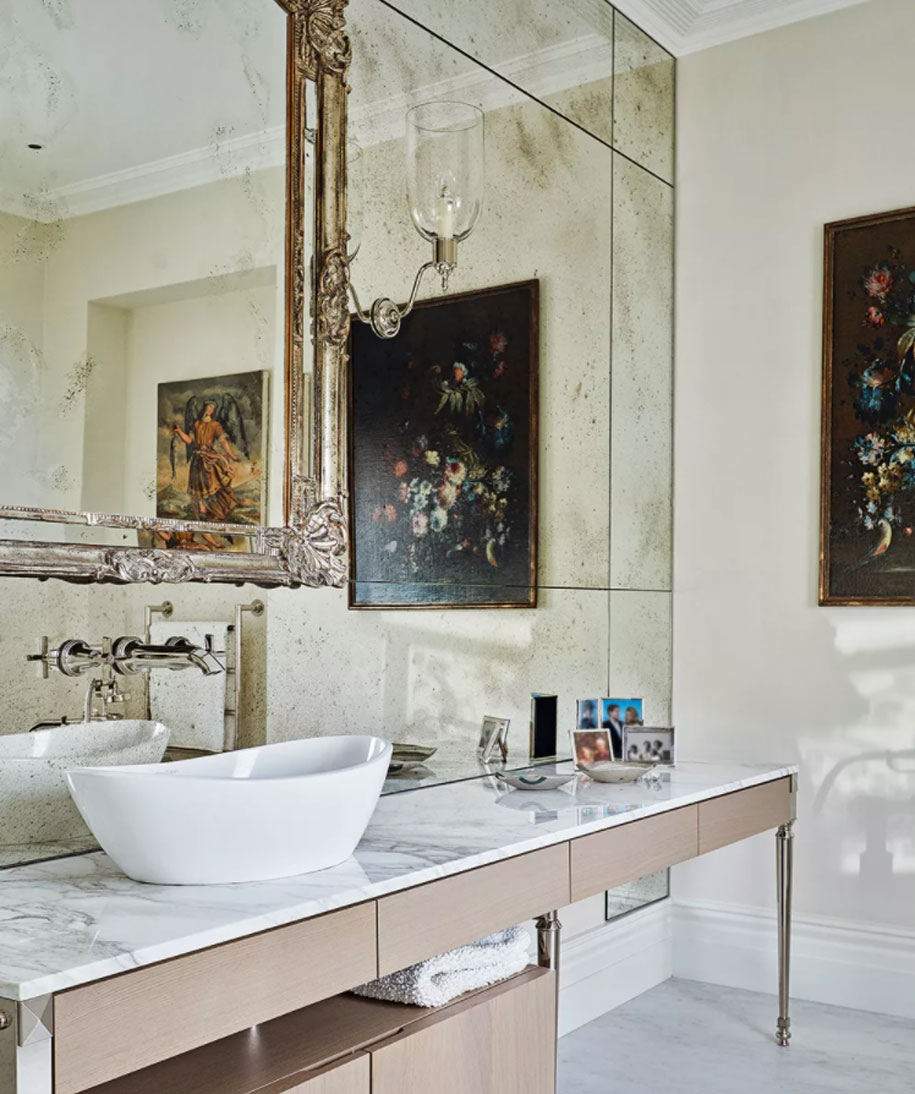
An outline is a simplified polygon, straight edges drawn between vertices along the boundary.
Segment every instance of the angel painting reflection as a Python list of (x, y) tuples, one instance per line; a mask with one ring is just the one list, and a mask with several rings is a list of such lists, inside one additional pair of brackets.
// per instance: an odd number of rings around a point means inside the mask
[[(174, 435), (187, 445), (188, 472), (188, 492), (197, 520), (228, 521), (238, 502), (231, 490), (234, 473), (232, 465), (240, 462), (230, 444), (222, 420), (234, 419), (237, 424), (235, 441), (248, 457), (243, 421), (234, 398), (229, 394), (223, 400), (225, 410), (218, 413), (216, 401), (205, 402), (202, 412), (198, 409), (199, 401), (193, 396), (187, 403), (185, 421), (191, 428), (186, 432), (177, 422), (172, 425)], [(173, 476), (175, 471), (175, 445), (173, 440), (171, 451), (171, 463)]]
[[(159, 452), (157, 478), (157, 515), (197, 521), (253, 525), (266, 523), (263, 471), (266, 425), (266, 372), (252, 373), (159, 385)], [(195, 546), (203, 550), (246, 549), (245, 540), (216, 533), (197, 533), (190, 544), (186, 535), (168, 541), (169, 532), (159, 536), (166, 546)]]

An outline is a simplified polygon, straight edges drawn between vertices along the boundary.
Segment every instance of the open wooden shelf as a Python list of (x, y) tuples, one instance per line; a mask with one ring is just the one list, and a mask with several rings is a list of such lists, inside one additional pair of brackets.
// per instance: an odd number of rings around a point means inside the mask
[(336, 1065), (413, 1028), (420, 1029), (502, 993), (549, 974), (547, 970), (532, 967), (505, 982), (466, 995), (441, 1008), (423, 1008), (366, 999), (349, 994), (338, 995), (161, 1062), (91, 1088), (87, 1094), (286, 1094), (326, 1072), (328, 1065)]

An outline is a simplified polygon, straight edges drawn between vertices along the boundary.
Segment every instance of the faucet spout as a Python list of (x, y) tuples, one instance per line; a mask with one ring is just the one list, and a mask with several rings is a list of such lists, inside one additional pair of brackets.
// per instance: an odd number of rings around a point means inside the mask
[(183, 636), (173, 636), (161, 645), (144, 642), (134, 637), (124, 637), (117, 639), (113, 646), (112, 666), (117, 673), (131, 675), (157, 668), (180, 670), (192, 666), (208, 676), (223, 672), (224, 668), (213, 651), (213, 636), (208, 634), (203, 647), (196, 645)]

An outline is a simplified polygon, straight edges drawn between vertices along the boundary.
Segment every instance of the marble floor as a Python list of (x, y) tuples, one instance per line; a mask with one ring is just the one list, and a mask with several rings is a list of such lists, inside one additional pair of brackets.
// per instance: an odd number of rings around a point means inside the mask
[(561, 1039), (558, 1094), (739, 1094), (809, 1094), (877, 1092), (881, 1094), (911, 1094), (915, 1089), (915, 1022), (819, 1004), (795, 1002), (792, 1009), (793, 1040), (789, 1050), (779, 1049), (773, 1041), (776, 1006), (772, 996), (672, 979)]

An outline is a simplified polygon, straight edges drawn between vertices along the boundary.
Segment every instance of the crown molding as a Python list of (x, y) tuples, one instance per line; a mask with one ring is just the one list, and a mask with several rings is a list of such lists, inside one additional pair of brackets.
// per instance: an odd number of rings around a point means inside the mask
[(614, 0), (614, 6), (677, 57), (804, 20), (868, 2), (870, 0)]

